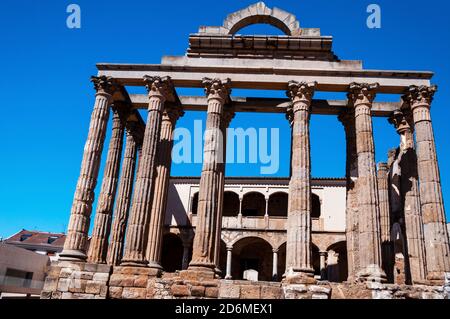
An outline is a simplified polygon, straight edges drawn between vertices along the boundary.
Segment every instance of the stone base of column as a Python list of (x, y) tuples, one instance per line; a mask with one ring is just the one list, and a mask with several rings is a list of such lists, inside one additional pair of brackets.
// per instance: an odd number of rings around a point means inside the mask
[(111, 266), (102, 264), (94, 264), (81, 262), (63, 261), (58, 261), (52, 263), (47, 275), (41, 295), (41, 299), (106, 299), (108, 291), (108, 284), (112, 268)]
[(160, 277), (162, 273), (159, 269), (155, 269), (144, 267), (119, 266), (114, 268), (109, 283), (109, 297), (112, 299), (146, 299), (151, 298), (152, 290), (148, 288), (153, 279)]
[(127, 267), (143, 267), (147, 268), (148, 266), (148, 261), (144, 260), (140, 261), (133, 260), (129, 260), (123, 259), (120, 264), (120, 266)]
[(387, 281), (387, 277), (385, 272), (377, 265), (370, 265), (358, 271), (356, 275), (357, 281), (362, 282), (373, 282), (386, 283)]
[(446, 282), (446, 278), (449, 278), (450, 281), (450, 273), (440, 272), (428, 272), (427, 275), (427, 281), (426, 279), (427, 284), (433, 285), (440, 286), (444, 285)]
[(149, 261), (147, 265), (147, 267), (153, 269), (157, 270), (162, 273), (164, 270), (162, 266), (158, 262), (154, 261)]
[(83, 262), (87, 260), (87, 254), (84, 252), (80, 250), (63, 250), (60, 254), (59, 260), (62, 261), (66, 261)]

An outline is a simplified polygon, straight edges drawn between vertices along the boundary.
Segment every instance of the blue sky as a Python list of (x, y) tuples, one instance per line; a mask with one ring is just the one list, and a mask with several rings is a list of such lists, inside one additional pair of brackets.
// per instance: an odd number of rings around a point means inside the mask
[[(0, 237), (7, 237), (22, 228), (61, 232), (66, 229), (94, 99), (94, 92), (88, 78), (96, 73), (95, 64), (99, 62), (132, 63), (159, 63), (162, 55), (183, 55), (188, 45), (188, 34), (197, 32), (199, 25), (220, 25), (227, 14), (244, 7), (256, 1), (171, 1), (129, 0), (125, 2), (100, 0), (93, 1), (83, 0), (2, 0), (0, 6), (0, 56), (2, 63), (0, 74), (2, 140), (0, 146)], [(440, 86), (432, 108), (432, 114), (445, 202), (450, 203), (450, 150), (448, 146), (450, 109), (450, 78), (448, 57), (450, 21), (448, 17), (450, 6), (446, 1), (387, 1), (325, 0), (299, 1), (265, 1), (269, 7), (277, 6), (296, 15), (302, 27), (321, 28), (322, 34), (334, 36), (334, 51), (341, 59), (362, 60), (366, 69), (431, 70), (437, 73), (432, 81)], [(335, 117), (313, 116), (311, 120), (312, 174), (317, 177), (342, 177), (345, 172), (345, 141), (342, 127)], [(280, 128), (281, 145), (280, 170), (276, 176), (287, 176), (289, 172), (289, 125), (282, 115), (238, 114), (232, 123), (232, 127)], [(398, 145), (398, 136), (386, 120), (376, 118), (374, 124), (377, 162), (386, 161), (387, 150)], [(82, 25), (80, 30), (68, 29), (66, 25), (66, 7), (73, 2), (81, 6)], [(366, 8), (371, 3), (380, 4), (382, 11), (382, 29), (368, 29)], [(259, 165), (227, 165), (227, 176), (259, 175)], [(172, 175), (200, 175), (201, 165), (174, 165)], [(194, 119), (204, 119), (204, 114), (190, 112), (177, 123), (181, 127), (191, 128)], [(258, 92), (235, 90), (233, 96), (284, 96), (284, 92)], [(253, 26), (241, 31), (245, 34), (260, 33), (280, 34), (277, 30), (267, 26)], [(179, 90), (179, 94), (203, 94), (198, 90)], [(399, 100), (398, 96), (378, 96), (379, 100)], [(320, 94), (316, 97), (343, 98), (343, 95)]]

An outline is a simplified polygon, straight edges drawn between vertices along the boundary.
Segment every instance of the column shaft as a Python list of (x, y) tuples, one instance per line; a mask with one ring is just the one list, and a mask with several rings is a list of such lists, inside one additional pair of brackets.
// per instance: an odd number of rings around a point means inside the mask
[(225, 279), (232, 279), (231, 271), (232, 261), (232, 248), (227, 247), (227, 255), (226, 270), (226, 274)]
[(223, 151), (223, 133), (222, 135), (223, 123), (224, 105), (229, 93), (228, 83), (224, 83), (220, 80), (203, 79), (204, 86), (205, 85), (208, 98), (208, 109), (204, 150), (204, 160), (200, 182), (199, 199), (198, 204), (197, 223), (195, 233), (193, 249), (193, 257), (189, 267), (190, 270), (199, 270), (214, 271), (215, 267), (215, 256), (217, 236), (219, 215), (223, 204), (223, 197), (220, 190), (223, 186), (223, 171), (221, 167), (223, 165), (221, 155)]
[(448, 232), (446, 226), (445, 212), (444, 210), (440, 177), (433, 130), (431, 121), (430, 106), (436, 87), (423, 87), (412, 86), (404, 99), (409, 102), (412, 111), (416, 141), (417, 159), (420, 193), (420, 198), (422, 211), (427, 265), (427, 279), (431, 280), (444, 281), (444, 272), (450, 272), (450, 252)]
[(273, 253), (272, 278), (273, 281), (277, 281), (278, 279), (278, 250), (274, 248)]
[(109, 107), (112, 101), (112, 93), (114, 88), (114, 84), (111, 78), (103, 77), (93, 77), (92, 80), (97, 91), (94, 108), (91, 118), (90, 126), (88, 135), (84, 150), (80, 173), (72, 206), (70, 219), (68, 228), (67, 237), (64, 244), (64, 248), (60, 255), (62, 259), (83, 261), (87, 258), (86, 253), (88, 233), (92, 209), (92, 205), (95, 196), (94, 192), (97, 182), (105, 136), (110, 111)]
[(289, 195), (287, 229), (286, 260), (286, 278), (289, 279), (309, 277), (313, 277), (313, 271), (311, 257), (311, 200), (310, 171), (310, 140), (309, 133), (310, 105), (316, 83), (301, 83), (290, 81), (288, 93), (293, 103), (288, 113), (292, 124), (292, 146), (291, 169), (291, 177), (289, 185)]
[(359, 253), (360, 269), (357, 276), (361, 279), (366, 280), (384, 280), (386, 276), (381, 267), (380, 216), (377, 177), (374, 152), (374, 145), (372, 123), (371, 110), (372, 104), (378, 84), (362, 84), (352, 83), (350, 86), (349, 99), (355, 110), (356, 147), (358, 156), (358, 186), (357, 190), (359, 218)]
[(123, 142), (124, 128), (124, 121), (116, 104), (113, 109), (112, 124), (112, 132), (108, 152), (99, 199), (97, 205), (93, 230), (88, 253), (88, 261), (92, 263), (106, 263), (107, 252), (108, 248), (108, 242), (111, 226), (111, 222), (114, 204), (119, 176)]
[(129, 130), (126, 131), (126, 142), (124, 156), (122, 164), (122, 169), (118, 191), (116, 204), (114, 210), (114, 215), (110, 243), (108, 249), (107, 262), (111, 265), (119, 265), (122, 258), (123, 247), (125, 239), (125, 234), (128, 217), (132, 194), (134, 181), (136, 163), (137, 147), (135, 139)]
[(144, 80), (147, 86), (149, 93), (149, 101), (147, 121), (143, 140), (142, 153), (137, 174), (135, 192), (134, 190), (132, 205), (125, 246), (124, 256), (121, 265), (128, 266), (145, 266), (148, 262), (145, 258), (147, 238), (145, 238), (151, 207), (155, 176), (155, 163), (157, 146), (160, 135), (163, 108), (169, 94), (173, 93), (173, 87), (169, 78), (151, 77), (145, 77)]
[(176, 121), (179, 117), (183, 115), (181, 109), (174, 107), (166, 107), (163, 113), (162, 119), (161, 130), (156, 160), (156, 172), (155, 181), (149, 227), (147, 249), (146, 257), (149, 262), (149, 266), (154, 268), (161, 269), (161, 254), (164, 222), (167, 204), (168, 191), (170, 180), (171, 157), (173, 142), (173, 133)]

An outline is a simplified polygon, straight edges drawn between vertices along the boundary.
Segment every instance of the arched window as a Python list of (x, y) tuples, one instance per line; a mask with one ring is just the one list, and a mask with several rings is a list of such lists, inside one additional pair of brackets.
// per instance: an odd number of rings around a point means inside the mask
[(264, 216), (265, 214), (265, 207), (266, 203), (264, 195), (260, 193), (256, 192), (251, 192), (244, 195), (242, 205), (242, 215), (245, 216)]
[(286, 217), (288, 212), (288, 194), (283, 192), (280, 192), (270, 195), (268, 205), (268, 212), (269, 216), (279, 216)]
[(223, 207), (222, 216), (229, 217), (237, 216), (239, 212), (239, 195), (234, 192), (229, 191), (225, 191), (224, 194)]
[(321, 204), (319, 196), (315, 194), (312, 194), (311, 199), (312, 205), (311, 218), (320, 218), (321, 214)]
[(192, 198), (191, 203), (191, 213), (195, 215), (196, 213), (197, 215), (198, 204), (199, 194), (197, 191), (197, 194), (196, 192)]

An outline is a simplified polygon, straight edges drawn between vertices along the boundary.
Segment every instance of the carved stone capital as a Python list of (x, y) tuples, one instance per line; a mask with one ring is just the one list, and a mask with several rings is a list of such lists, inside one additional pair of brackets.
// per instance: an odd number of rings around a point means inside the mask
[(158, 97), (164, 101), (174, 102), (176, 98), (176, 94), (175, 91), (174, 86), (170, 77), (168, 76), (163, 77), (155, 76), (151, 76), (145, 75), (143, 79), (149, 95), (149, 97)]
[(358, 83), (354, 82), (350, 84), (347, 95), (351, 106), (355, 106), (359, 105), (364, 104), (371, 106), (373, 101), (375, 98), (377, 89), (380, 87), (378, 83), (367, 84), (369, 83)]
[(166, 117), (169, 121), (171, 121), (173, 125), (177, 122), (179, 118), (184, 116), (185, 113), (181, 105), (170, 104), (172, 105), (168, 105), (164, 108), (163, 115), (163, 121)]
[(118, 88), (118, 86), (116, 82), (112, 77), (102, 76), (91, 76), (91, 81), (94, 85), (95, 90), (99, 93), (107, 94), (112, 95)]
[(388, 163), (384, 162), (380, 162), (379, 164), (378, 162), (378, 169), (379, 173), (381, 171), (387, 173), (389, 171), (389, 167)]
[(303, 102), (309, 108), (311, 103), (314, 92), (317, 86), (317, 82), (306, 82), (288, 81), (288, 89), (286, 93), (288, 97), (292, 100), (293, 104), (295, 104), (299, 102)]
[(412, 131), (411, 120), (411, 116), (405, 111), (395, 110), (390, 116), (388, 120), (390, 124), (394, 125), (394, 126), (399, 134), (402, 134), (409, 131)]
[(411, 85), (407, 90), (406, 94), (402, 96), (403, 101), (407, 104), (413, 109), (419, 106), (424, 106), (429, 108), (433, 99), (434, 94), (437, 92), (437, 85), (427, 86), (419, 86)]
[(221, 80), (217, 78), (212, 79), (210, 78), (203, 78), (202, 83), (205, 89), (205, 93), (208, 99), (220, 99), (224, 104), (229, 100), (229, 96), (231, 93), (231, 80), (228, 78), (224, 80)]

